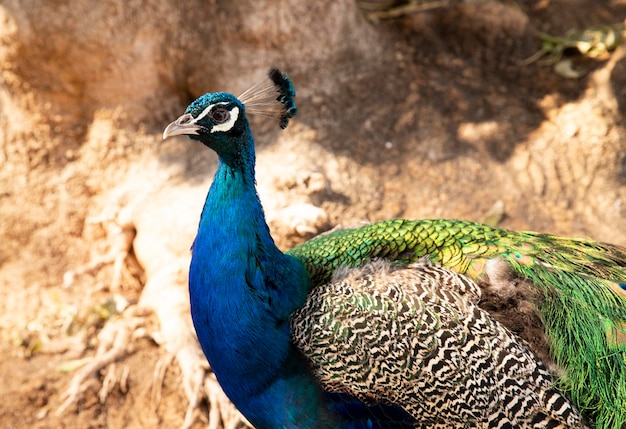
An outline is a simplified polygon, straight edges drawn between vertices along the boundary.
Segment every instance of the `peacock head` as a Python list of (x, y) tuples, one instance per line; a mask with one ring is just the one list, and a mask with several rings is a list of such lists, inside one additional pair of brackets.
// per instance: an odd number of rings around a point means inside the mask
[(245, 116), (245, 109), (242, 103), (232, 94), (221, 92), (208, 93), (193, 101), (187, 108), (184, 114), (166, 127), (163, 133), (163, 138), (179, 135), (186, 135), (190, 138), (201, 142), (214, 150), (221, 155), (226, 155), (229, 150), (236, 150), (235, 143), (244, 133), (247, 127), (247, 122)]
[(246, 117), (246, 112), (278, 119), (281, 128), (285, 128), (289, 120), (298, 112), (294, 101), (295, 91), (289, 78), (277, 69), (271, 69), (269, 73), (269, 81), (262, 82), (254, 86), (245, 92), (239, 97), (224, 92), (208, 93), (193, 101), (187, 108), (184, 114), (166, 127), (163, 133), (163, 138), (179, 135), (186, 135), (190, 138), (201, 142), (216, 151), (220, 156), (225, 157), (240, 150), (234, 142), (241, 141), (242, 137), (247, 136), (248, 124)]

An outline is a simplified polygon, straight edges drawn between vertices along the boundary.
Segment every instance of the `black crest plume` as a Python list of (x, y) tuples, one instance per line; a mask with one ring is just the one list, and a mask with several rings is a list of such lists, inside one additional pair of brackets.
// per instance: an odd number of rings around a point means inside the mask
[(268, 80), (265, 80), (251, 87), (238, 97), (240, 101), (244, 104), (248, 113), (278, 119), (281, 128), (286, 128), (290, 119), (296, 115), (297, 109), (294, 99), (296, 95), (292, 82), (288, 76), (276, 68), (271, 68), (268, 74)]

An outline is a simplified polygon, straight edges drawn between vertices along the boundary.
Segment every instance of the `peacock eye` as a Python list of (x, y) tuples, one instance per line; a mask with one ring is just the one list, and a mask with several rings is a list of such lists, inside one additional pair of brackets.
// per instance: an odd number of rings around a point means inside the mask
[(230, 111), (224, 108), (215, 108), (210, 114), (211, 119), (217, 124), (221, 124), (227, 122), (230, 118)]

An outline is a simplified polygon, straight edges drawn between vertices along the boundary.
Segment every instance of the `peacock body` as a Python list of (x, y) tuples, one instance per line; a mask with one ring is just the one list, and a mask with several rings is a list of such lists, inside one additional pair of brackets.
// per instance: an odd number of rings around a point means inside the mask
[(202, 348), (225, 393), (256, 428), (585, 428), (622, 429), (626, 422), (626, 250), (612, 245), (527, 232), (516, 232), (458, 220), (394, 220), (326, 233), (283, 254), (273, 243), (255, 187), (255, 145), (245, 113), (277, 116), (283, 129), (296, 111), (290, 79), (275, 69), (270, 72), (270, 84), (257, 86), (238, 98), (228, 93), (208, 93), (192, 103), (183, 115), (165, 129), (164, 136), (187, 135), (218, 152), (218, 169), (206, 199), (192, 251), (189, 281), (192, 319)]

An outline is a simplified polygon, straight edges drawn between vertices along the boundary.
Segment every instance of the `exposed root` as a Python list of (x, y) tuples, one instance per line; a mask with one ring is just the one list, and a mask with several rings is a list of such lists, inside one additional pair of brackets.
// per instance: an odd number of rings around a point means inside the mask
[(150, 398), (150, 415), (152, 420), (157, 421), (157, 413), (158, 405), (160, 404), (162, 395), (162, 387), (166, 372), (174, 357), (172, 353), (167, 353), (160, 358), (157, 362), (154, 369), (152, 386)]
[[(136, 317), (132, 307), (123, 314), (129, 314), (129, 317), (122, 317), (109, 321), (98, 335), (99, 346), (94, 357), (89, 360), (77, 371), (64, 395), (65, 400), (55, 413), (59, 417), (67, 408), (75, 403), (78, 399), (91, 385), (88, 381), (96, 376), (99, 371), (112, 364), (126, 355), (128, 346), (131, 342), (133, 335), (143, 323), (143, 317)], [(100, 390), (99, 397), (103, 403), (111, 389), (111, 383), (115, 384), (118, 380), (127, 380), (128, 374), (123, 372), (119, 378), (114, 375), (115, 367), (110, 367)]]
[(222, 427), (225, 429), (235, 429), (245, 427), (253, 428), (232, 404), (224, 394), (213, 373), (206, 377), (204, 385), (204, 391), (207, 397), (209, 404), (209, 420), (208, 429), (218, 429)]
[(191, 381), (191, 384), (187, 386), (186, 390), (187, 398), (190, 400), (186, 411), (182, 429), (189, 429), (195, 421), (197, 412), (200, 408), (204, 396), (202, 388), (203, 386), (203, 382), (206, 376), (206, 371), (202, 370), (196, 372), (196, 380), (187, 380), (187, 382)]
[(118, 375), (118, 364), (115, 362), (108, 366), (102, 382), (102, 386), (98, 394), (98, 396), (100, 403), (105, 403), (108, 396), (113, 390), (116, 384), (121, 392), (125, 394), (128, 390), (128, 377), (130, 371), (128, 365), (122, 365)]
[(121, 288), (121, 282), (125, 259), (129, 256), (136, 233), (135, 227), (132, 221), (132, 214), (131, 210), (120, 206), (119, 204), (113, 204), (106, 207), (104, 211), (98, 216), (86, 219), (88, 224), (100, 224), (105, 228), (109, 243), (109, 249), (107, 253), (86, 264), (65, 273), (63, 279), (63, 283), (65, 287), (71, 286), (75, 281), (77, 277), (87, 274), (93, 274), (106, 265), (113, 264), (113, 271), (109, 287), (111, 291), (118, 292)]

